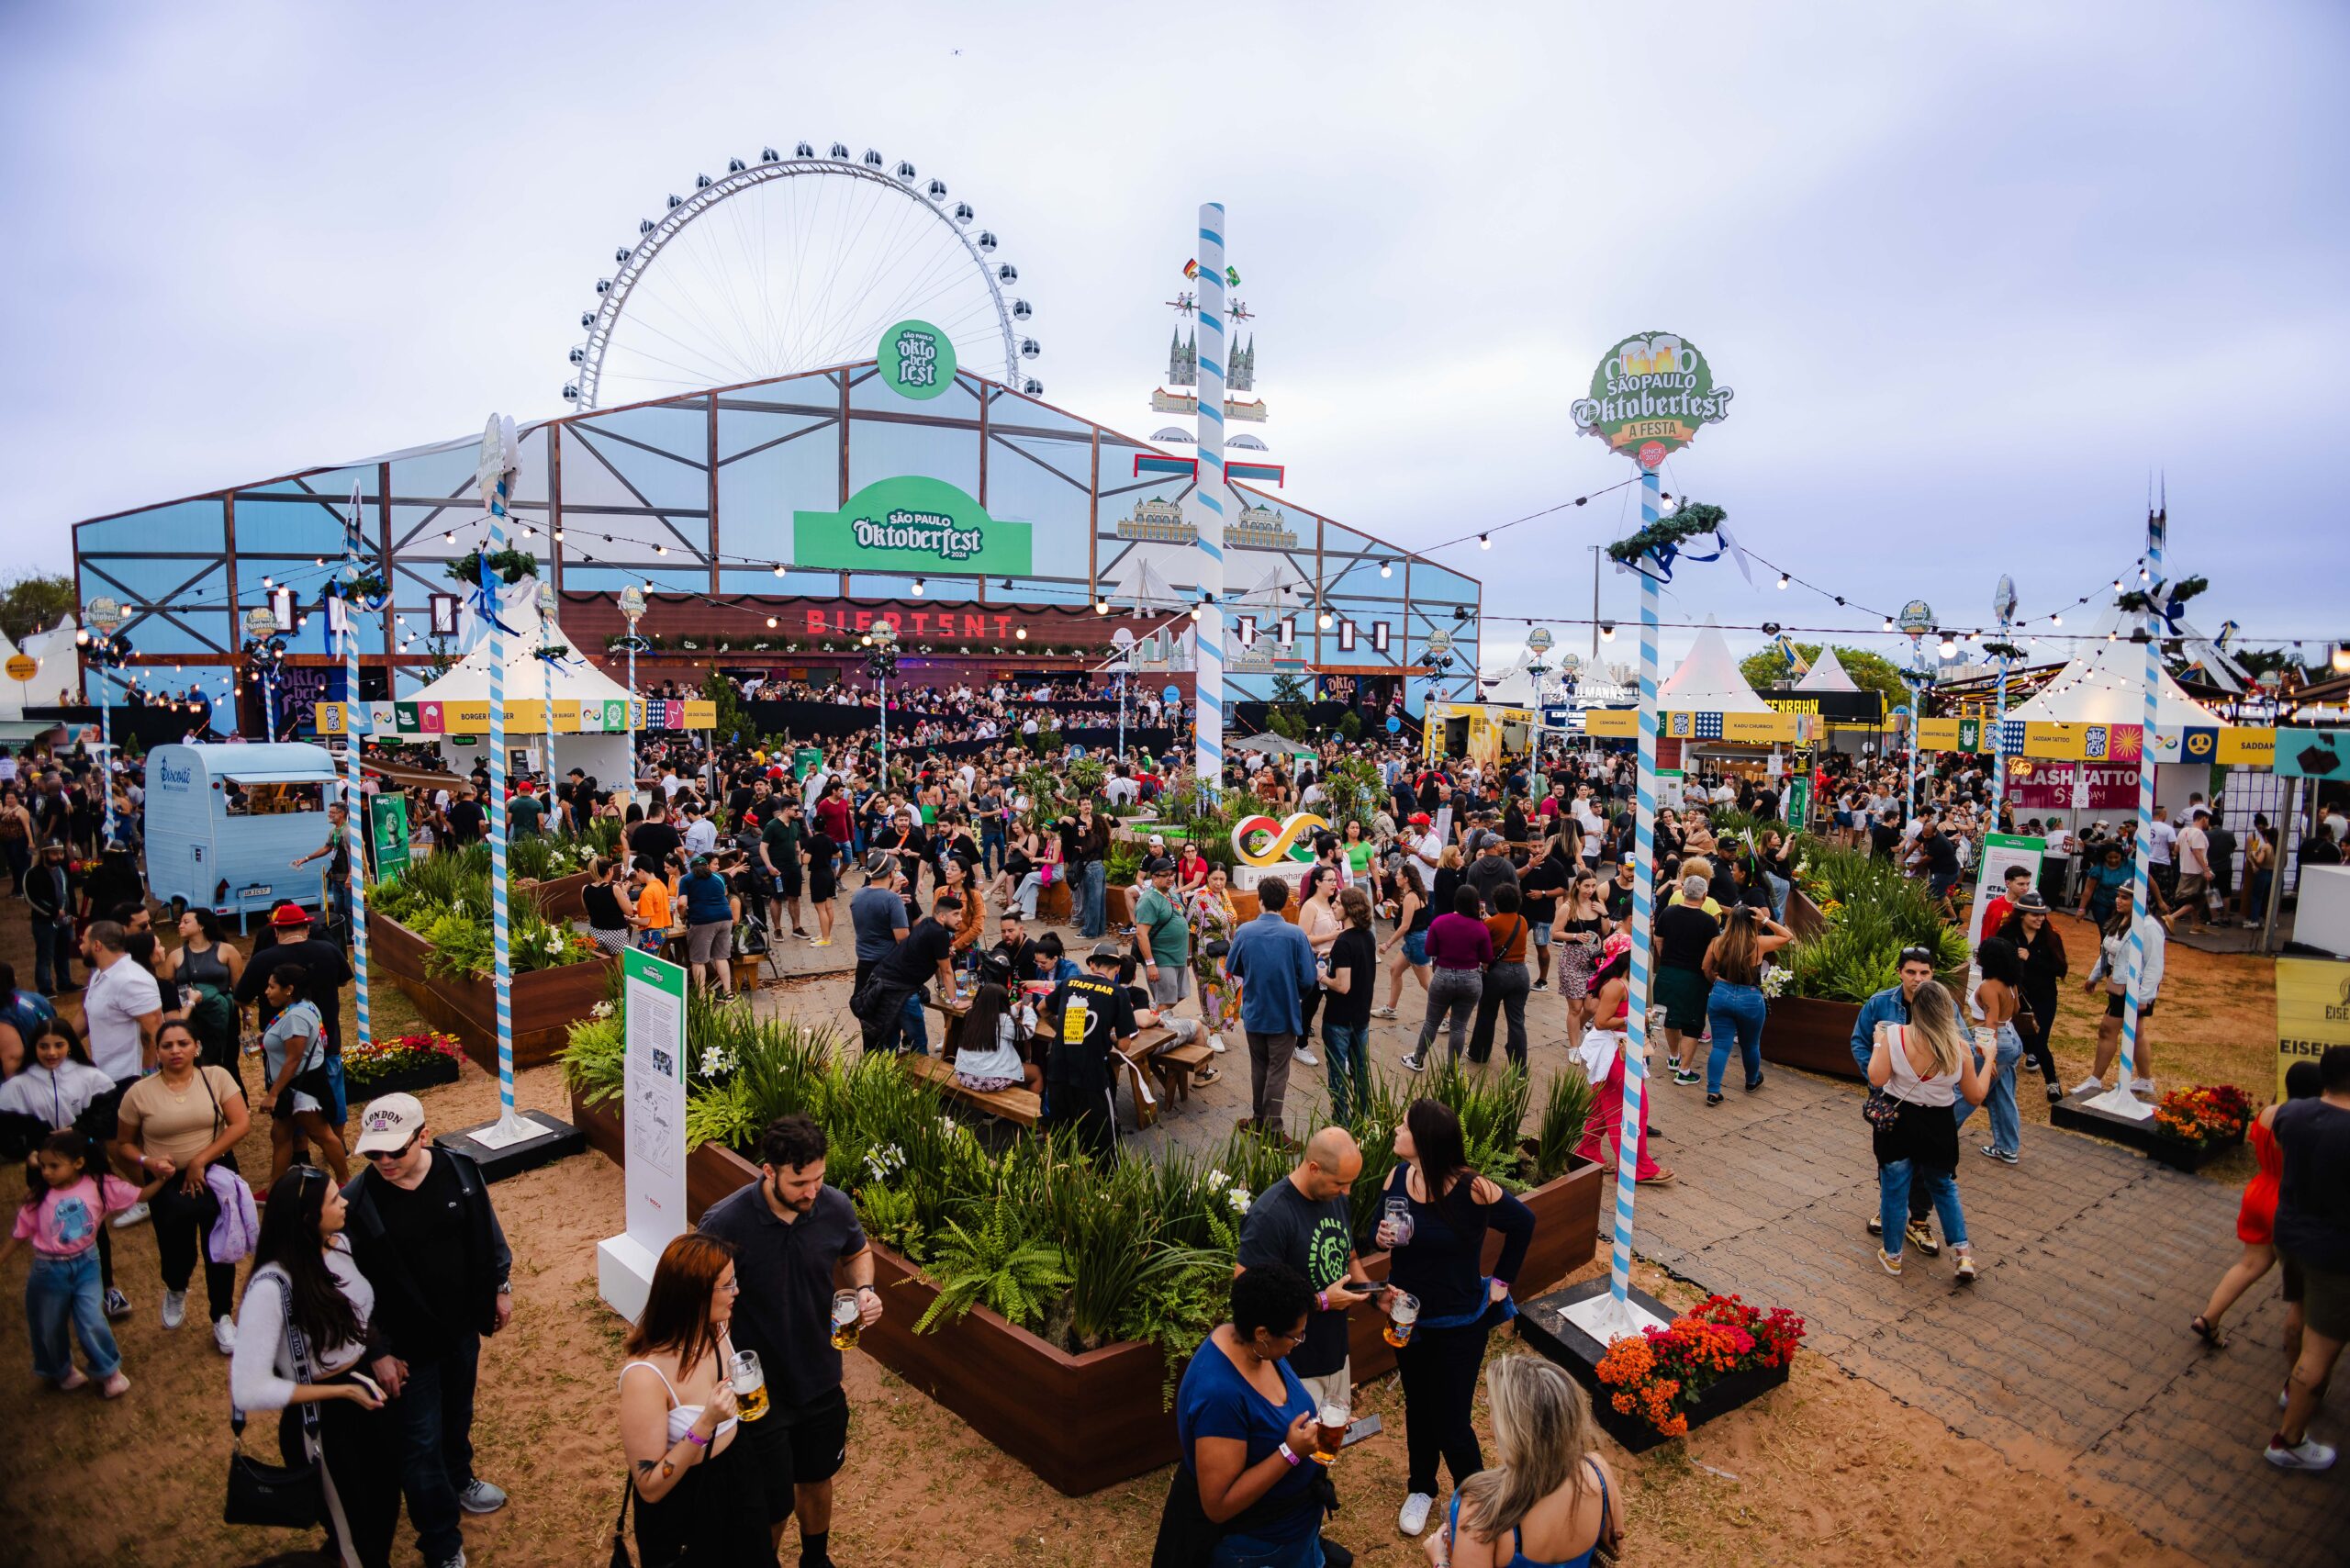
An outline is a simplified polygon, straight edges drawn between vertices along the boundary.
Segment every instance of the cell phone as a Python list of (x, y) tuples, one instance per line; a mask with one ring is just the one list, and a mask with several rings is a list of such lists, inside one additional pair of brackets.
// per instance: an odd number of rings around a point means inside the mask
[(388, 1397), (380, 1384), (364, 1372), (354, 1369), (346, 1375), (364, 1388), (374, 1399), (380, 1403), (386, 1401)]

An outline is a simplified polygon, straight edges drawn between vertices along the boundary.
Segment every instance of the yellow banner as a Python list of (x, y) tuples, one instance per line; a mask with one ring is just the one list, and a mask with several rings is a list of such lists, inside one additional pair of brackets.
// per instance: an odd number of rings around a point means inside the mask
[(2276, 963), (2277, 1025), (2277, 1099), (2285, 1099), (2283, 1081), (2288, 1070), (2295, 1061), (2317, 1059), (2329, 1046), (2350, 1045), (2350, 962), (2280, 957)]
[(1774, 712), (1768, 714), (1728, 713), (1722, 715), (1722, 739), (1756, 744), (1791, 743), (1797, 737), (1795, 715)]
[(684, 704), (683, 727), (688, 730), (700, 729), (713, 729), (717, 722), (716, 703), (707, 700), (688, 700)]
[(1959, 720), (1953, 717), (1927, 718), (1919, 722), (1917, 728), (1919, 744), (1922, 748), (1931, 750), (1956, 750), (1960, 745)]
[(1595, 738), (1636, 738), (1639, 732), (1639, 714), (1637, 710), (1594, 709), (1585, 711), (1585, 734)]
[(340, 702), (319, 701), (314, 705), (314, 730), (319, 736), (345, 735), (345, 705)]
[(2276, 729), (2239, 727), (2219, 731), (2217, 737), (2217, 761), (2223, 764), (2261, 767), (2273, 767), (2276, 754)]

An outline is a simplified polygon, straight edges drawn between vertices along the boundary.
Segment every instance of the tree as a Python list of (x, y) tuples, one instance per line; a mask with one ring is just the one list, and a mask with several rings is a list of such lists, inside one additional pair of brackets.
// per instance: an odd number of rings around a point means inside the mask
[(714, 703), (715, 711), (714, 736), (736, 735), (750, 728), (749, 717), (742, 704), (732, 681), (713, 666), (707, 672), (702, 687), (702, 696)]
[(77, 610), (76, 585), (71, 577), (22, 572), (0, 587), (0, 630), (19, 644), (26, 636), (54, 627), (63, 616)]
[[(1837, 646), (1837, 658), (1857, 687), (1880, 693), (1886, 711), (1909, 702), (1908, 687), (1897, 666), (1879, 654), (1863, 649)], [(1784, 655), (1774, 648), (1767, 648), (1740, 660), (1740, 674), (1759, 691), (1768, 691), (1774, 683), (1788, 677), (1790, 668)], [(1822, 653), (1822, 644), (1795, 644), (1796, 648), (1807, 663), (1816, 662)]]

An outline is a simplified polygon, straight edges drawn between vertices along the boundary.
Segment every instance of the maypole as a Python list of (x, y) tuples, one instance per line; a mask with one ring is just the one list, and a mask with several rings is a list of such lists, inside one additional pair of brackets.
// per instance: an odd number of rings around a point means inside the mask
[[(1632, 940), (1617, 1156), (1613, 1240), (1606, 1294), (1593, 1294), (1564, 1309), (1568, 1319), (1602, 1347), (1662, 1321), (1651, 1308), (1633, 1299), (1630, 1280), (1635, 1202), (1646, 1128), (1648, 1012), (1654, 968), (1655, 841), (1659, 734), (1658, 692), (1660, 590), (1679, 558), (1713, 561), (1735, 548), (1720, 529), (1720, 509), (1683, 502), (1671, 519), (1664, 512), (1659, 468), (1671, 453), (1692, 441), (1701, 426), (1725, 418), (1731, 390), (1717, 386), (1702, 354), (1675, 335), (1655, 331), (1621, 340), (1594, 375), (1590, 397), (1576, 400), (1572, 412), (1577, 426), (1638, 463), (1640, 483), (1642, 530), (1608, 551), (1619, 566), (1640, 578), (1640, 631)], [(1683, 556), (1682, 544), (1695, 535), (1710, 532), (1718, 538), (1714, 554)]]
[[(347, 534), (343, 580), (338, 590), (345, 655), (346, 694), (343, 722), (345, 767), (341, 786), (345, 819), (348, 902), (355, 989), (355, 1034), (360, 1047), (371, 1045), (369, 954), (365, 892), (367, 825), (361, 778), (361, 737), (372, 728), (368, 709), (363, 699), (356, 611), (369, 596), (362, 585), (366, 575), (359, 557), (363, 511), (362, 496), (355, 486), (351, 499), (351, 521)], [(375, 608), (388, 604), (387, 591)]]
[(2166, 504), (2148, 513), (2144, 629), (2145, 655), (2142, 674), (2142, 724), (2139, 752), (2139, 783), (2132, 886), (2132, 922), (2129, 938), (2127, 980), (2116, 1081), (2112, 1088), (2088, 1101), (2087, 1106), (2135, 1121), (2152, 1117), (2154, 1107), (2138, 1099), (2133, 1090), (2137, 1042), (2144, 1001), (2143, 984), (2146, 956), (2143, 924), (2151, 912), (2151, 831), (2156, 784), (2154, 745), (2162, 674), (2163, 597), (2167, 587), (2162, 575), (2166, 530)]
[(1221, 203), (1204, 203), (1198, 210), (1198, 338), (1196, 402), (1196, 469), (1192, 512), (1200, 554), (1199, 584), (1202, 599), (1196, 624), (1195, 774), (1200, 799), (1205, 804), (1220, 798), (1223, 781), (1223, 705), (1225, 691), (1225, 614), (1223, 609), (1225, 480), (1224, 453), (1225, 404), (1226, 381), (1225, 210)]
[(2012, 648), (2009, 642), (2018, 599), (2012, 578), (2003, 573), (1995, 594), (1994, 609), (1999, 629), (1998, 663), (1996, 717), (1993, 731), (1995, 767), (1993, 789), (1991, 830), (2000, 832), (2006, 788), (2008, 678)]
[(477, 576), (487, 625), (488, 653), (489, 820), (490, 830), (496, 1040), (501, 1112), (496, 1127), (475, 1136), (494, 1145), (539, 1136), (539, 1130), (522, 1124), (515, 1109), (509, 899), (506, 720), (503, 703), (505, 637), (496, 573), (489, 563), (505, 550), (504, 526), (520, 459), (513, 420), (492, 416), (484, 436), (477, 477), (488, 518)]
[(636, 655), (643, 640), (638, 636), (638, 625), (646, 609), (643, 590), (634, 584), (628, 584), (620, 590), (619, 608), (630, 629), (626, 641), (629, 697), (626, 713), (629, 745), (628, 798), (632, 802), (637, 790), (639, 766), (637, 751), (638, 709), (635, 671)]

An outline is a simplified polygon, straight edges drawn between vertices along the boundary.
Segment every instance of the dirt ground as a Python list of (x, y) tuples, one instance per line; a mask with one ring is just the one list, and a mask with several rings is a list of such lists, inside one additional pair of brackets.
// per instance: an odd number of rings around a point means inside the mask
[[(1876, 1565), (1909, 1557), (1955, 1564), (2188, 1563), (2048, 1472), (2020, 1467), (1816, 1355), (1804, 1355), (1786, 1387), (1638, 1461), (1609, 1449), (1626, 1489), (1627, 1562)], [(0, 1306), (1, 1416), (12, 1440), (0, 1445), (0, 1559), (27, 1565), (216, 1568), (257, 1562), (307, 1544), (294, 1533), (232, 1529), (218, 1523), (227, 1451), (225, 1369), (196, 1314), (175, 1334), (161, 1329), (154, 1246), (146, 1231), (118, 1232), (118, 1272), (137, 1310), (118, 1330), (133, 1389), (118, 1402), (49, 1391), (31, 1379), (22, 1313)], [(621, 1461), (612, 1417), (621, 1324), (595, 1295), (594, 1244), (621, 1224), (621, 1171), (592, 1152), (499, 1185), (496, 1200), (516, 1254), (516, 1318), (485, 1351), (476, 1436), (480, 1473), (513, 1494), (506, 1511), (465, 1522), (469, 1559), (480, 1568), (601, 1562), (620, 1495)], [(832, 1544), (842, 1564), (1139, 1564), (1147, 1561), (1167, 1474), (1163, 1470), (1083, 1499), (1063, 1498), (867, 1356), (850, 1352), (847, 1377), (855, 1420)], [(2264, 1096), (2272, 1050), (2269, 966), (2255, 959), (2210, 958), (2174, 945), (2155, 1053), (2165, 1082), (2232, 1080)], [(1418, 1564), (1423, 1548), (1394, 1530), (1404, 1473), (1401, 1397), (1392, 1379), (1361, 1392), (1361, 1413), (1379, 1413), (1387, 1431), (1348, 1451), (1335, 1473), (1344, 1510), (1329, 1529), (1367, 1564)], [(436, 1127), (464, 1126), (495, 1114), (496, 1081), (468, 1065), (461, 1081), (423, 1096)], [(2056, 1034), (2068, 1084), (2086, 1071), (2094, 1035), (2087, 1000), (2074, 993)], [(517, 1096), (525, 1106), (564, 1106), (556, 1071), (522, 1074)], [(374, 1005), (380, 1033), (415, 1025), (403, 998), (379, 993)], [(1642, 1264), (1641, 1283), (1670, 1300), (1691, 1298), (1684, 1287)], [(2084, 926), (2064, 922), (2077, 977), (2093, 951)], [(22, 957), (23, 925), (0, 921), (0, 957)], [(239, 1152), (247, 1170), (266, 1170), (265, 1129)], [(16, 1204), (22, 1176), (0, 1172), (0, 1203)], [(0, 1286), (14, 1300), (26, 1265), (10, 1262)], [(2026, 1114), (2044, 1121), (2044, 1102), (2028, 1093)], [(405, 1524), (397, 1561), (414, 1561)]]

